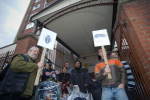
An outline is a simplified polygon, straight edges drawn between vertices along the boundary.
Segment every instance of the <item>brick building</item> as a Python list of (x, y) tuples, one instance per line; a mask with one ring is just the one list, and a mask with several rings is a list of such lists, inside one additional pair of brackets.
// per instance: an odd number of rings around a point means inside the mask
[[(16, 39), (17, 43), (17, 47), (16, 48), (15, 53), (22, 53), (26, 52), (28, 48), (32, 45), (35, 45), (37, 43), (38, 35), (39, 35), (38, 33), (38, 29), (37, 24), (41, 24), (37, 22), (31, 22), (30, 20), (31, 16), (32, 16), (38, 13), (42, 10), (49, 6), (53, 5), (58, 2), (62, 0), (31, 0), (29, 5), (28, 7), (25, 15), (18, 31)], [(61, 43), (57, 42), (55, 48), (55, 50), (50, 50), (46, 53), (48, 53), (48, 57), (55, 63), (55, 61), (57, 61), (58, 68), (59, 66), (60, 68), (63, 64), (63, 63), (67, 61), (68, 62), (72, 64), (73, 62), (72, 57), (76, 57), (74, 59), (77, 57), (71, 53), (68, 49), (64, 47)], [(62, 60), (56, 60), (56, 58), (59, 58), (55, 56), (60, 56), (58, 57)], [(56, 53), (57, 50), (57, 55)]]
[(136, 88), (135, 88), (137, 95), (137, 99), (135, 100), (149, 100), (150, 98), (150, 55), (150, 12), (150, 1), (148, 0), (133, 0), (135, 1), (125, 3), (119, 8), (120, 10), (120, 12), (118, 12), (118, 20), (117, 20), (114, 28), (114, 32), (115, 40), (117, 41), (118, 47), (120, 54), (122, 60), (126, 60), (129, 61), (135, 76), (136, 80)]
[(136, 81), (135, 92), (134, 94), (135, 100), (149, 100), (150, 96), (150, 36), (150, 0), (31, 0), (28, 8), (24, 18), (18, 32), (16, 39), (17, 46), (16, 47), (15, 53), (22, 53), (26, 52), (29, 47), (36, 44), (42, 27), (46, 27), (47, 29), (55, 31), (58, 35), (57, 42), (54, 50), (47, 53), (50, 59), (57, 64), (59, 69), (66, 60), (72, 64), (78, 56), (85, 66), (89, 66), (89, 68), (92, 71), (97, 58), (96, 52), (97, 48), (94, 48), (91, 33), (91, 31), (106, 28), (108, 29), (109, 37), (111, 40), (111, 46), (108, 47), (108, 51), (112, 49), (115, 41), (116, 41), (121, 59), (127, 61), (130, 65)]

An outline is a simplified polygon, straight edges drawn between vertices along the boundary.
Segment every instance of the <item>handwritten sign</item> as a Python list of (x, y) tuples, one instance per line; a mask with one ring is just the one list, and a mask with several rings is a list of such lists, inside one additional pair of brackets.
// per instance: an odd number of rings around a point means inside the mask
[(39, 38), (38, 44), (36, 44), (43, 47), (46, 48), (53, 50), (54, 48), (54, 46), (56, 39), (57, 34), (56, 33), (44, 28), (43, 27), (41, 34)]
[(110, 42), (107, 31), (106, 29), (104, 29), (100, 30), (92, 31), (93, 34), (94, 44), (95, 47), (101, 46), (110, 45)]

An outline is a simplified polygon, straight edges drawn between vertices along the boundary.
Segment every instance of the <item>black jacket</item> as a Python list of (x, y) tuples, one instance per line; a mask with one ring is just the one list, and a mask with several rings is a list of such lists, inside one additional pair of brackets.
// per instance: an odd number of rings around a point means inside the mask
[(80, 68), (76, 69), (76, 68), (72, 70), (71, 73), (71, 83), (74, 85), (78, 85), (80, 89), (80, 91), (85, 93), (86, 92), (87, 92), (89, 84), (90, 84), (90, 78), (88, 74), (87, 70), (83, 69), (84, 68)]
[[(15, 72), (9, 67), (7, 72), (6, 73), (6, 74), (1, 84), (0, 89), (0, 93), (15, 93), (20, 94), (24, 91), (26, 83), (27, 83), (28, 78), (30, 74), (31, 73), (25, 72)], [(22, 54), (20, 54), (24, 59), (27, 63), (28, 61), (28, 57)], [(17, 56), (19, 55), (15, 55), (13, 58)]]
[(68, 73), (60, 73), (58, 76), (58, 81), (63, 82), (69, 82), (70, 80), (70, 74)]

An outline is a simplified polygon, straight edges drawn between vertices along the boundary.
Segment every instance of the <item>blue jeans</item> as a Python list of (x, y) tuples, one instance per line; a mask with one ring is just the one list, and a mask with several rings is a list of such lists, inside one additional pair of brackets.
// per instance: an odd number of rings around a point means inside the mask
[(102, 90), (102, 100), (128, 100), (128, 98), (124, 89), (124, 88), (110, 87), (105, 88), (107, 87), (103, 87)]

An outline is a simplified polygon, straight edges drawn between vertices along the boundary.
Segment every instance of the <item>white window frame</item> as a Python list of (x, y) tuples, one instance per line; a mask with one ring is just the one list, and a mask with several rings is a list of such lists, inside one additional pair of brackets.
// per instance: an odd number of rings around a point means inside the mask
[(34, 23), (32, 22), (31, 22), (27, 24), (25, 29), (29, 29), (33, 27), (34, 27)]
[(40, 4), (36, 4), (38, 5), (34, 5), (32, 9), (32, 10), (36, 10), (36, 9), (40, 8)]

